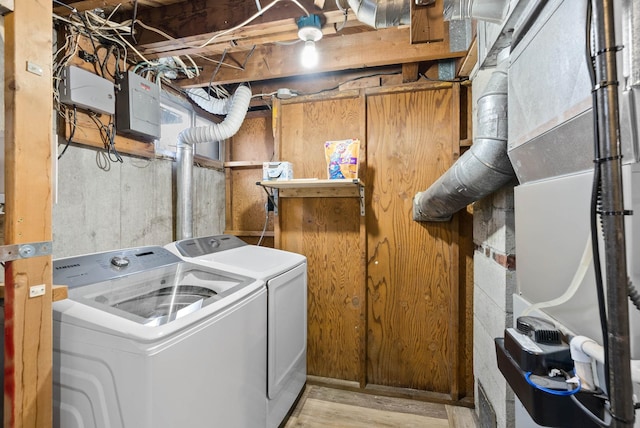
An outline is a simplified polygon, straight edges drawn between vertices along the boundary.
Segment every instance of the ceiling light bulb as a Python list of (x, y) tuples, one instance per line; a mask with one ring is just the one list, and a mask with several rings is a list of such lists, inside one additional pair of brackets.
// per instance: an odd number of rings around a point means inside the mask
[(304, 67), (309, 68), (315, 67), (318, 63), (318, 54), (315, 45), (314, 41), (309, 40), (305, 41), (305, 45), (302, 51), (301, 56), (301, 62)]

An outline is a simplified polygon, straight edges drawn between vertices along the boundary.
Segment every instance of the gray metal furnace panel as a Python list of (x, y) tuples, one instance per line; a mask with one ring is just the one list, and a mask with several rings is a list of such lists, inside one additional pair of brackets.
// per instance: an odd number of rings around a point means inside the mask
[(591, 84), (588, 71), (585, 49), (586, 0), (576, 0), (566, 1), (550, 0), (539, 17), (512, 52), (509, 73), (509, 150), (513, 150), (528, 141), (552, 129), (562, 123), (584, 112), (591, 107)]

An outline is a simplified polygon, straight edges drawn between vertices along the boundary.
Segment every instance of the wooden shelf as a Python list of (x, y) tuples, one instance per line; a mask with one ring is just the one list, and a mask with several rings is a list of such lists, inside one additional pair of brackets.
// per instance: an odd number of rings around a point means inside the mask
[(261, 161), (226, 161), (228, 162), (224, 162), (224, 167), (231, 168), (262, 168), (263, 166), (263, 162)]
[(278, 198), (309, 197), (356, 197), (360, 198), (360, 207), (361, 215), (364, 216), (364, 184), (358, 179), (290, 179), (292, 180), (272, 181), (260, 181), (255, 184), (274, 190), (273, 195), (277, 205)]
[(274, 237), (274, 232), (272, 231), (265, 231), (264, 233), (260, 231), (233, 230), (226, 230), (225, 229), (224, 234), (235, 235), (233, 236), (244, 237), (258, 237), (262, 236), (267, 237)]

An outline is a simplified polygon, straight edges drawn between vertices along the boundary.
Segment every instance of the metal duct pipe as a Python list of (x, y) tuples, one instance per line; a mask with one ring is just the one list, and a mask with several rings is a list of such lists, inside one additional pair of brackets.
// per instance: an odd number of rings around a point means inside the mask
[(193, 233), (193, 169), (194, 150), (192, 144), (182, 144), (178, 143), (176, 151), (176, 235), (178, 240), (192, 237)]
[(600, 168), (602, 193), (600, 212), (604, 242), (606, 274), (606, 308), (608, 332), (608, 348), (604, 351), (608, 354), (609, 368), (607, 373), (609, 390), (610, 412), (613, 417), (610, 427), (633, 427), (635, 415), (630, 359), (630, 333), (627, 294), (628, 274), (625, 234), (625, 210), (623, 192), (618, 91), (618, 76), (617, 69), (614, 4), (612, 0), (592, 0), (592, 4), (595, 27), (594, 37), (595, 81), (598, 83), (594, 89), (596, 96), (594, 111), (596, 115), (598, 152), (596, 161)]
[(413, 208), (413, 221), (448, 221), (455, 212), (497, 190), (512, 179), (515, 175), (510, 161), (507, 155), (507, 74), (503, 69), (494, 71), (483, 94), (477, 101), (477, 135), (471, 148), (465, 153), (435, 182), (426, 191), (415, 194)]
[(410, 9), (410, 0), (348, 0), (349, 7), (354, 11), (358, 20), (363, 23), (375, 28), (385, 28), (411, 24)]
[(223, 122), (209, 126), (188, 128), (181, 132), (178, 137), (176, 157), (177, 164), (176, 177), (176, 230), (177, 240), (193, 237), (193, 187), (192, 183), (194, 144), (208, 142), (221, 141), (231, 137), (238, 131), (246, 115), (252, 94), (249, 88), (245, 86), (239, 86), (232, 97), (224, 105), (216, 102), (216, 106), (229, 113)]

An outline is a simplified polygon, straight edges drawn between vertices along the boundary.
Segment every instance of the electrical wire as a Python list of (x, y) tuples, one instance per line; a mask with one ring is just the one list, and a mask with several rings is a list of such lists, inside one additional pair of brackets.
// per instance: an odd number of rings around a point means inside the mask
[(401, 73), (395, 72), (381, 72), (379, 73), (375, 73), (356, 77), (343, 81), (332, 87), (323, 89), (315, 92), (303, 93), (297, 93), (300, 95), (314, 95), (339, 89), (341, 85), (358, 80), (372, 77), (392, 75), (397, 75)]
[(266, 203), (265, 204), (265, 216), (264, 225), (259, 239), (256, 246), (260, 246), (262, 242), (265, 235), (268, 224), (269, 218), (268, 202)]
[[(608, 350), (608, 329), (604, 287), (602, 276), (602, 269), (600, 259), (599, 243), (597, 222), (600, 203), (601, 189), (601, 166), (599, 162), (600, 154), (599, 128), (597, 119), (598, 115), (598, 108), (597, 93), (593, 89), (592, 94), (593, 125), (594, 143), (594, 175), (592, 189), (590, 213), (590, 223), (593, 258), (600, 325), (602, 334), (603, 346), (605, 350), (604, 355), (604, 367), (607, 394), (610, 390), (610, 372)], [(592, 7), (591, 0), (588, 0), (587, 5), (585, 36), (585, 52), (590, 79), (593, 88), (595, 88), (596, 82), (596, 75), (591, 45), (592, 25)]]
[(90, 113), (90, 117), (97, 127), (100, 133), (101, 138), (105, 148), (105, 153), (109, 162), (113, 163), (117, 162), (123, 164), (123, 160), (115, 146), (116, 130), (111, 115), (108, 124), (105, 124), (99, 120), (95, 113)]
[(581, 390), (581, 383), (579, 379), (577, 379), (577, 387), (570, 390), (557, 390), (544, 387), (535, 383), (531, 378), (532, 372), (525, 372), (525, 379), (529, 385), (539, 390), (552, 395), (561, 396), (568, 396), (573, 395), (577, 393)]
[(73, 13), (77, 12), (77, 9), (66, 4), (58, 0), (53, 0), (53, 2), (57, 4), (67, 8), (70, 9)]
[(464, 76), (460, 78), (456, 79), (436, 79), (430, 78), (425, 75), (421, 73), (419, 73), (420, 78), (422, 78), (428, 81), (435, 82), (442, 82), (457, 83), (461, 83), (469, 80), (469, 77)]
[(72, 122), (70, 134), (67, 140), (64, 148), (57, 158), (59, 161), (64, 154), (72, 141), (76, 131), (77, 125), (77, 109), (75, 105), (73, 107), (73, 122)]
[[(247, 25), (259, 17), (278, 3), (283, 0), (274, 0), (268, 5), (262, 8), (256, 13), (241, 23), (233, 27), (223, 31), (215, 34), (209, 39), (197, 48), (203, 48), (212, 43), (216, 39), (222, 36), (233, 32)], [(297, 0), (289, 0), (297, 6), (304, 11), (307, 16), (310, 15), (306, 8), (300, 4)]]

